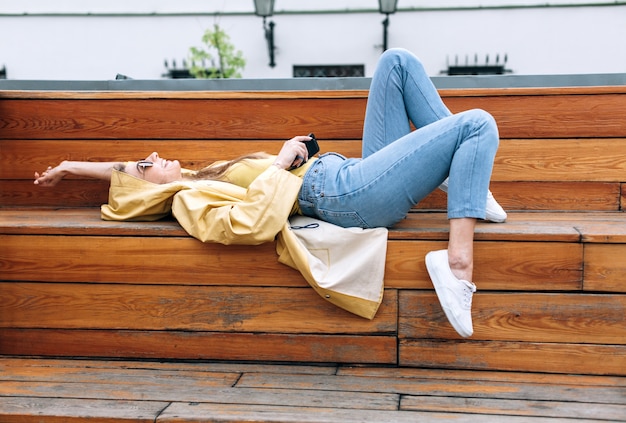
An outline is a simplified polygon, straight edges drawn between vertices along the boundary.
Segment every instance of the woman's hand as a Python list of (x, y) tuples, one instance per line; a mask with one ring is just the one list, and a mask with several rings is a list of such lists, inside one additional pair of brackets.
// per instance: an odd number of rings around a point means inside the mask
[(48, 186), (53, 186), (63, 179), (68, 172), (65, 169), (65, 162), (62, 162), (61, 164), (53, 168), (50, 166), (44, 171), (40, 174), (37, 172), (33, 173), (35, 178), (34, 183), (35, 185)]
[(285, 142), (276, 159), (274, 165), (282, 169), (288, 169), (295, 166), (296, 167), (302, 164), (308, 160), (308, 151), (303, 141), (309, 141), (311, 138), (307, 136), (297, 136)]

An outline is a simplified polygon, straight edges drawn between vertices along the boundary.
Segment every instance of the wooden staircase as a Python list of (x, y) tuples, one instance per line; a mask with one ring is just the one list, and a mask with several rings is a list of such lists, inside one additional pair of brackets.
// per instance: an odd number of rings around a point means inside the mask
[[(438, 418), (483, 421), (521, 418), (574, 418), (619, 421), (626, 406), (626, 218), (622, 212), (626, 177), (626, 87), (581, 87), (441, 90), (441, 94), (453, 112), (482, 107), (496, 117), (502, 138), (493, 174), (492, 192), (509, 213), (507, 224), (478, 223), (475, 252), (474, 337), (462, 339), (452, 330), (438, 303), (423, 262), (426, 252), (446, 247), (445, 193), (435, 192), (389, 233), (384, 302), (372, 322), (344, 312), (320, 298), (297, 272), (276, 262), (275, 244), (250, 247), (203, 244), (187, 235), (173, 219), (156, 222), (107, 222), (100, 220), (99, 205), (107, 201), (107, 183), (73, 178), (50, 190), (32, 185), (32, 173), (64, 160), (124, 160), (144, 157), (154, 150), (193, 169), (218, 159), (260, 150), (275, 152), (291, 136), (315, 131), (323, 150), (358, 156), (367, 91), (183, 92), (0, 92), (0, 349), (3, 379), (0, 383), (0, 421), (143, 421), (129, 409), (151, 408), (144, 421), (418, 421)], [(176, 393), (175, 385), (162, 384), (158, 395), (132, 378), (138, 365), (147, 377), (177, 380), (191, 365), (211, 374), (219, 366), (230, 366), (229, 376), (218, 376), (232, 402)], [(256, 372), (291, 375), (257, 383), (253, 389), (290, 389), (319, 400), (292, 407), (284, 395), (239, 408), (248, 387), (232, 380), (248, 380)], [(360, 391), (357, 382), (366, 384), (362, 391), (392, 393), (392, 398), (357, 401), (359, 412), (333, 401), (340, 391), (349, 397)], [(365, 366), (355, 379), (303, 377), (303, 366), (341, 376), (353, 365)], [(108, 374), (109, 385), (99, 378), (95, 389), (120, 393), (104, 396), (87, 390), (95, 374)], [(470, 383), (462, 394), (455, 390), (459, 380), (477, 380), (485, 377), (499, 386)], [(555, 395), (538, 396), (518, 385), (520, 378), (543, 392), (554, 389)], [(549, 403), (562, 411), (529, 412)], [(584, 397), (590, 386), (602, 386), (597, 397)], [(448, 382), (437, 391), (424, 378)], [(501, 391), (517, 392), (503, 402)], [(597, 410), (594, 416), (570, 411)], [(569, 396), (574, 385), (581, 395)]]

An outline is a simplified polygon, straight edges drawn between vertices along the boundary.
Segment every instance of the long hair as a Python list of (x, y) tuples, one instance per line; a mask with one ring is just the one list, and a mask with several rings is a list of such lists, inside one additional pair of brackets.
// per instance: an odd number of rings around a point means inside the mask
[(260, 152), (240, 156), (232, 160), (212, 164), (196, 172), (191, 178), (197, 180), (222, 180), (227, 171), (235, 164), (247, 159), (263, 159), (271, 156), (266, 153)]

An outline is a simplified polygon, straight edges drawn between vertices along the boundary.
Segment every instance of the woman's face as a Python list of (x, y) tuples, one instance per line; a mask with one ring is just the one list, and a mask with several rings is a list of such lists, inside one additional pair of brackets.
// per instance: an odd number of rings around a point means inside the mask
[(152, 152), (146, 159), (135, 162), (129, 162), (126, 167), (126, 173), (152, 183), (163, 184), (176, 181), (182, 179), (181, 168), (180, 163), (176, 160), (172, 161), (160, 158), (157, 152)]

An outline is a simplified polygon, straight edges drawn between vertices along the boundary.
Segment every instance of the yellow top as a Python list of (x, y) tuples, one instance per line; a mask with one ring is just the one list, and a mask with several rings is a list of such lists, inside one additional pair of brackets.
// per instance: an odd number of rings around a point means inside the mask
[[(276, 156), (269, 156), (271, 157), (260, 159), (246, 159), (236, 163), (231, 166), (226, 173), (223, 180), (244, 188), (248, 188), (253, 181), (274, 163)], [(307, 171), (317, 158), (310, 158), (306, 163), (299, 167), (288, 171), (294, 175), (303, 178)], [(297, 199), (294, 203), (291, 215), (298, 214), (302, 214)]]

